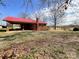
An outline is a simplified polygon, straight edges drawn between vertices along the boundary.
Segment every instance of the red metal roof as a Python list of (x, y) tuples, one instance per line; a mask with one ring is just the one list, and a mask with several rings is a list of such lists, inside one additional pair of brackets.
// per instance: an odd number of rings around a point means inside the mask
[[(4, 21), (11, 22), (15, 23), (13, 22), (20, 23), (36, 23), (36, 20), (29, 19), (19, 18), (9, 16), (3, 19), (5, 20)], [(38, 21), (38, 23), (43, 24), (47, 24), (47, 23), (40, 21)]]

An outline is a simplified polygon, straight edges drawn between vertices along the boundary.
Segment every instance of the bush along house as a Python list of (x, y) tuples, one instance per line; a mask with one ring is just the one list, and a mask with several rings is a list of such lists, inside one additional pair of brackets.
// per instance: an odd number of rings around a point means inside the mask
[(38, 18), (35, 20), (22, 18), (18, 18), (9, 16), (3, 19), (3, 20), (7, 22), (7, 30), (38, 30), (39, 31), (48, 29), (47, 28), (47, 27), (46, 24), (48, 24), (42, 21), (39, 21)]

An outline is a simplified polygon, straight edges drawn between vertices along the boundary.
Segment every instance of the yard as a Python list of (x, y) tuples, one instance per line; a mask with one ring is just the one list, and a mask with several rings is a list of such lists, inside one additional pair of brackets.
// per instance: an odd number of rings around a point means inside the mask
[[(40, 32), (36, 31), (20, 31), (16, 32), (6, 32), (0, 33), (0, 59), (3, 57), (4, 58), (8, 58), (13, 59), (11, 58), (18, 59), (78, 59), (79, 57), (79, 32), (74, 32), (70, 31), (72, 32), (66, 31), (67, 32), (63, 31), (65, 32), (61, 31), (38, 31)], [(8, 57), (5, 57), (6, 56)]]

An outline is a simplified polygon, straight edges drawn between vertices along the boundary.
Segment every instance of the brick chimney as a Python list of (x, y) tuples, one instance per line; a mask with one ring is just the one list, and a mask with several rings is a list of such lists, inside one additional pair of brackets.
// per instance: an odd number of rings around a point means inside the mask
[(39, 24), (39, 18), (36, 18), (36, 30), (38, 30)]

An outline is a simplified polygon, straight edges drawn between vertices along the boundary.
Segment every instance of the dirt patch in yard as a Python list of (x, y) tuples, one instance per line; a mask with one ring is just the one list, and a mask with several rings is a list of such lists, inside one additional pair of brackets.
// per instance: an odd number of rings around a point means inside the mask
[[(0, 48), (0, 59), (2, 58), (6, 58), (10, 59), (14, 58), (15, 59), (78, 59), (79, 57), (79, 32), (49, 32), (45, 31), (39, 32), (30, 31), (27, 31), (23, 32), (17, 33), (12, 36), (7, 37), (4, 41), (3, 39), (0, 43), (2, 44), (1, 42), (2, 42), (6, 43), (2, 45), (4, 46), (3, 48)], [(12, 41), (11, 37), (12, 38), (15, 37)], [(6, 49), (5, 47), (4, 45), (6, 44)]]

